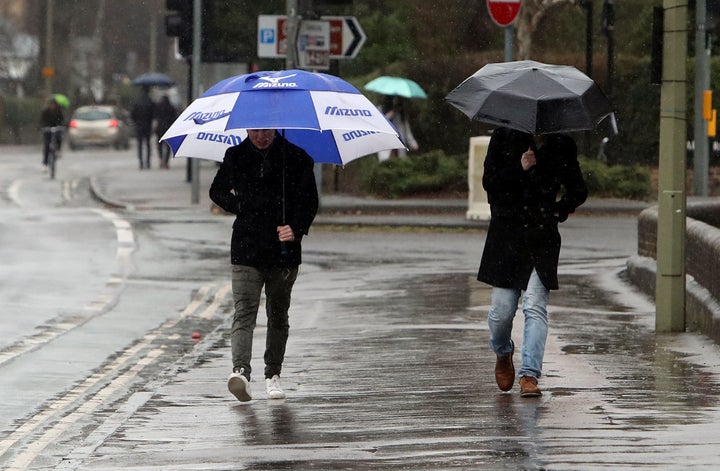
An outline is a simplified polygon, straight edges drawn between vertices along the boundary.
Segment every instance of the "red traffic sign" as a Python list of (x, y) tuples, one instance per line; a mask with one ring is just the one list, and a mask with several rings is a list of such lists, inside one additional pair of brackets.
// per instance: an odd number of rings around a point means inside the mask
[(486, 0), (487, 7), (493, 21), (499, 26), (506, 27), (512, 24), (516, 19), (521, 8), (522, 0)]

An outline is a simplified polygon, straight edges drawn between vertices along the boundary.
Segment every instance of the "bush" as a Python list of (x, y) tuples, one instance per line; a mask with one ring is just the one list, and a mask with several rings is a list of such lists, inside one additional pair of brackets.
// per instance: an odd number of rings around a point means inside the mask
[[(365, 164), (358, 175), (362, 181), (362, 192), (384, 198), (412, 197), (438, 195), (466, 196), (467, 190), (467, 154), (447, 156), (442, 150), (436, 150), (407, 158), (392, 158), (383, 162), (372, 159), (362, 159)], [(607, 165), (599, 161), (580, 156), (579, 161), (590, 197), (618, 198), (643, 200), (648, 199), (652, 191), (650, 169), (639, 165)]]
[(463, 154), (451, 156), (447, 156), (441, 149), (419, 155), (406, 158), (391, 158), (375, 165), (367, 170), (362, 177), (364, 186), (368, 192), (384, 197), (392, 198), (432, 193), (448, 193), (459, 192), (463, 193), (467, 191), (467, 155)]
[(22, 144), (37, 143), (41, 141), (41, 134), (39, 129), (40, 123), (40, 116), (43, 106), (43, 101), (38, 98), (28, 97), (20, 98), (12, 96), (2, 96), (0, 99), (0, 143)]
[(651, 175), (649, 168), (638, 165), (615, 165), (609, 166), (599, 161), (580, 157), (579, 159), (581, 168), (590, 196), (601, 197), (610, 197), (643, 200), (648, 198), (652, 192)]

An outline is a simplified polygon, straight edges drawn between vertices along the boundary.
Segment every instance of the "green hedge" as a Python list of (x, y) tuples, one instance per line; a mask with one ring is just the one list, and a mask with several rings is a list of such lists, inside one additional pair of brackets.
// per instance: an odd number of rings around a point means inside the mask
[(39, 127), (40, 117), (43, 106), (43, 99), (32, 97), (25, 97), (21, 98), (10, 96), (0, 96), (0, 144), (32, 144), (41, 142)]
[(583, 157), (579, 158), (581, 168), (590, 196), (642, 200), (648, 199), (652, 193), (651, 174), (649, 168), (638, 164), (630, 165), (608, 165), (597, 160), (593, 160)]
[(467, 188), (467, 154), (448, 156), (441, 150), (435, 150), (430, 152), (405, 158), (391, 158), (367, 167), (362, 177), (365, 189), (371, 193), (382, 197), (391, 198), (421, 194), (465, 192)]
[[(401, 197), (465, 195), (467, 191), (467, 172), (468, 160), (467, 154), (446, 155), (441, 149), (405, 158), (392, 158), (379, 163), (376, 159), (363, 159), (364, 164), (360, 170), (359, 175), (364, 192), (383, 198), (397, 198)], [(648, 167), (637, 165), (610, 165), (580, 156), (580, 164), (591, 197), (599, 197), (645, 200), (649, 198), (652, 192), (651, 173)]]

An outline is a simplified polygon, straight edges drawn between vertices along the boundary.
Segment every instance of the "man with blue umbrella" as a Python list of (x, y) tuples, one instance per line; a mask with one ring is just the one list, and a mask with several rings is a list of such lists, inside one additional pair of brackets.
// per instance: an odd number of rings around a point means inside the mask
[(274, 129), (249, 129), (247, 139), (228, 149), (209, 190), (210, 198), (225, 211), (235, 214), (231, 242), (232, 288), (235, 309), (231, 331), (231, 345), (233, 370), (228, 379), (228, 390), (241, 402), (252, 400), (250, 387), (253, 332), (255, 327), (263, 287), (266, 297), (267, 331), (264, 357), (267, 398), (282, 399), (286, 396), (279, 382), (289, 331), (289, 310), (292, 288), (296, 279), (301, 261), (301, 239), (308, 233), (318, 209), (318, 195), (313, 169), (314, 161), (303, 149), (289, 142)]

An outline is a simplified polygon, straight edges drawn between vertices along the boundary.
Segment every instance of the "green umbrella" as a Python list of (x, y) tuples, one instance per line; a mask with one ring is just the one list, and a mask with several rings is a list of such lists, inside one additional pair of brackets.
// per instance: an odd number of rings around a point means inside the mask
[(381, 76), (367, 83), (364, 87), (367, 90), (386, 95), (394, 95), (409, 98), (427, 98), (425, 91), (414, 81), (406, 78), (390, 76)]
[(62, 94), (57, 93), (53, 95), (53, 99), (62, 107), (67, 109), (70, 105), (70, 101), (66, 96)]

